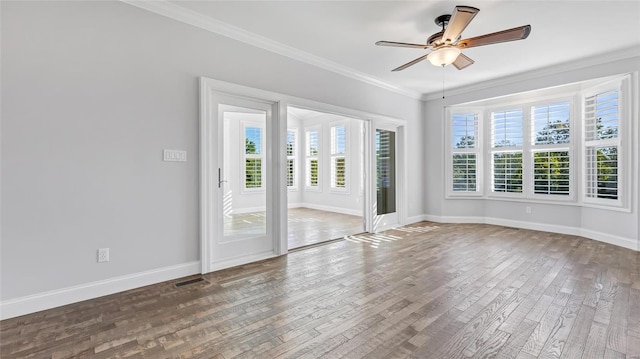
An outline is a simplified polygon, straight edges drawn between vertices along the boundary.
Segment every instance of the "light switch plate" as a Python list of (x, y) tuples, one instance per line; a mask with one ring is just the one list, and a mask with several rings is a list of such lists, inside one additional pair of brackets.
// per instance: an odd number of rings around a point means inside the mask
[(169, 161), (186, 162), (187, 160), (187, 153), (186, 151), (178, 150), (171, 150), (165, 149), (163, 152), (163, 160), (165, 161)]

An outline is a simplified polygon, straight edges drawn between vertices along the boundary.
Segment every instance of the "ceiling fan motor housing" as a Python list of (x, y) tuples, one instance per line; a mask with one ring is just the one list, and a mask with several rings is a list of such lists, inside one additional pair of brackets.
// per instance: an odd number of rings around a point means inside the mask
[(427, 40), (426, 43), (429, 46), (435, 46), (435, 44), (434, 43), (441, 39), (444, 33), (444, 30), (431, 35)]
[(448, 24), (450, 20), (451, 16), (450, 14), (444, 14), (435, 18), (434, 22), (444, 30), (444, 29)]

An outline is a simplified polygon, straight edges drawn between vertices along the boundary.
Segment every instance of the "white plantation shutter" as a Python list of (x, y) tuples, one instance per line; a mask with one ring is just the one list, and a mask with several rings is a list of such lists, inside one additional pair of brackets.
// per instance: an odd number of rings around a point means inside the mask
[(565, 144), (570, 142), (570, 119), (571, 114), (569, 101), (533, 106), (531, 112), (533, 128), (533, 141), (534, 145), (542, 145)]
[(591, 198), (596, 198), (608, 200), (618, 200), (618, 146), (601, 147), (593, 146), (588, 146), (585, 151), (586, 159), (586, 173), (585, 196)]
[(570, 169), (569, 150), (564, 151), (541, 151), (533, 153), (533, 164), (534, 194), (561, 195), (570, 195)]
[(452, 190), (455, 192), (475, 192), (478, 190), (477, 183), (477, 154), (473, 153), (453, 153), (453, 179)]
[(263, 165), (264, 153), (262, 145), (263, 143), (263, 127), (245, 126), (244, 129), (244, 144), (245, 148), (244, 155), (244, 189), (258, 189), (262, 188), (263, 180)]
[(512, 110), (492, 112), (492, 147), (521, 147), (523, 143), (523, 112), (521, 108)]
[(319, 188), (319, 170), (320, 172), (319, 163), (319, 130), (306, 130), (306, 174), (305, 183), (307, 187), (315, 188)]
[(529, 177), (533, 177), (533, 193), (537, 195), (570, 196), (572, 192), (571, 187), (571, 161), (570, 157), (571, 133), (571, 103), (566, 101), (535, 105), (531, 107), (532, 146), (531, 161), (533, 168)]
[(451, 175), (448, 190), (450, 194), (479, 193), (480, 191), (478, 180), (478, 163), (480, 156), (480, 152), (478, 144), (479, 134), (479, 117), (478, 113), (471, 112), (469, 113), (456, 113), (452, 114), (450, 122), (450, 132), (451, 150), (450, 163)]
[(522, 149), (524, 137), (523, 132), (523, 109), (513, 109), (511, 110), (495, 111), (491, 113), (492, 155), (492, 192), (497, 193), (514, 193), (521, 194), (523, 191), (523, 153)]
[(612, 89), (594, 94), (585, 98), (584, 105), (585, 126), (584, 130), (585, 144), (585, 173), (584, 194), (587, 199), (593, 199), (597, 201), (614, 201), (619, 202), (619, 164), (618, 155), (620, 145), (619, 134), (619, 89)]
[[(447, 122), (445, 139), (446, 163), (446, 197), (471, 198), (475, 197), (504, 198), (554, 203), (571, 203), (580, 206), (630, 211), (634, 167), (637, 163), (637, 145), (630, 130), (635, 126), (633, 102), (638, 99), (633, 87), (633, 75), (627, 74), (603, 79), (592, 88), (575, 90), (573, 85), (560, 89), (539, 90), (529, 93), (514, 94), (503, 99), (493, 98), (447, 107)], [(581, 84), (594, 84), (596, 79)]]
[(493, 161), (493, 186), (492, 190), (495, 192), (516, 193), (522, 193), (523, 189), (522, 174), (522, 151), (513, 151), (509, 152), (495, 152), (492, 157)]
[(297, 140), (297, 130), (293, 129), (287, 129), (287, 141), (286, 145), (287, 159), (287, 187), (294, 188), (296, 187), (296, 168)]
[(469, 114), (454, 114), (452, 120), (452, 140), (453, 148), (476, 148), (476, 140), (478, 133), (478, 115), (474, 112)]
[(345, 125), (331, 126), (331, 189), (346, 189), (346, 145), (347, 129)]
[(585, 98), (585, 141), (594, 141), (617, 138), (618, 136), (618, 90), (612, 90)]
[(309, 187), (317, 187), (319, 186), (318, 175), (319, 170), (318, 159), (308, 158), (307, 161), (307, 172), (306, 185)]

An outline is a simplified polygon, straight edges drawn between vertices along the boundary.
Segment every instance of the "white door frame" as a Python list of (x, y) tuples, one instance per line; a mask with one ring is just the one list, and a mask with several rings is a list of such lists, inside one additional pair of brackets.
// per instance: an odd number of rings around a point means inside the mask
[[(406, 154), (406, 121), (395, 118), (328, 104), (213, 79), (201, 77), (200, 82), (200, 253), (202, 274), (213, 271), (210, 260), (210, 240), (215, 232), (212, 219), (213, 213), (209, 199), (212, 191), (218, 188), (212, 188), (213, 179), (217, 180), (217, 168), (211, 160), (212, 149), (215, 144), (211, 143), (211, 111), (218, 111), (211, 108), (212, 96), (216, 93), (257, 101), (274, 103), (277, 107), (272, 116), (272, 127), (269, 131), (267, 140), (273, 149), (283, 149), (272, 154), (272, 165), (266, 179), (274, 184), (269, 211), (273, 211), (272, 233), (274, 244), (274, 256), (286, 254), (288, 250), (287, 199), (286, 149), (287, 109), (288, 105), (327, 113), (331, 113), (365, 121), (365, 142), (370, 135), (372, 121), (381, 121), (385, 123), (393, 123), (399, 126), (397, 133), (397, 167), (398, 199), (397, 208), (400, 226), (407, 223), (406, 192), (407, 177)], [(367, 196), (372, 196), (370, 185), (375, 178), (369, 168), (365, 176), (365, 218), (371, 218), (371, 212), (367, 213)], [(371, 153), (365, 154), (365, 167), (372, 162)]]
[[(244, 92), (239, 89), (235, 92), (230, 92), (217, 81), (201, 77), (200, 151), (200, 236), (201, 272), (205, 273), (272, 257), (281, 254), (279, 219), (280, 196), (278, 194), (281, 181), (279, 156), (278, 151), (280, 140), (279, 136), (281, 107), (279, 102), (269, 98), (261, 98), (260, 94)], [(219, 208), (220, 203), (216, 199), (218, 195), (218, 171), (220, 159), (217, 148), (217, 136), (220, 125), (218, 118), (218, 107), (213, 105), (226, 98), (263, 103), (272, 107), (272, 113), (271, 120), (266, 122), (267, 134), (265, 139), (266, 149), (265, 155), (267, 163), (270, 167), (266, 174), (266, 210), (270, 219), (266, 225), (267, 235), (272, 241), (273, 252), (248, 255), (214, 263), (211, 252), (212, 248), (211, 244), (220, 235)]]

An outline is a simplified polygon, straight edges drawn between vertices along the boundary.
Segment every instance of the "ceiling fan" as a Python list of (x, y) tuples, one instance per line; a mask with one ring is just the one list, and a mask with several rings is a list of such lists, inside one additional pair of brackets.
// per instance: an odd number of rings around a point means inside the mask
[(445, 66), (451, 64), (461, 70), (473, 64), (473, 60), (461, 53), (462, 49), (517, 40), (527, 39), (532, 27), (527, 25), (461, 40), (461, 33), (468, 25), (480, 10), (469, 6), (456, 6), (452, 15), (441, 15), (436, 18), (435, 23), (443, 29), (427, 38), (426, 44), (419, 44), (385, 41), (379, 41), (375, 44), (381, 46), (406, 47), (411, 48), (432, 49), (433, 51), (399, 67), (391, 71), (401, 71), (426, 59), (435, 66)]

